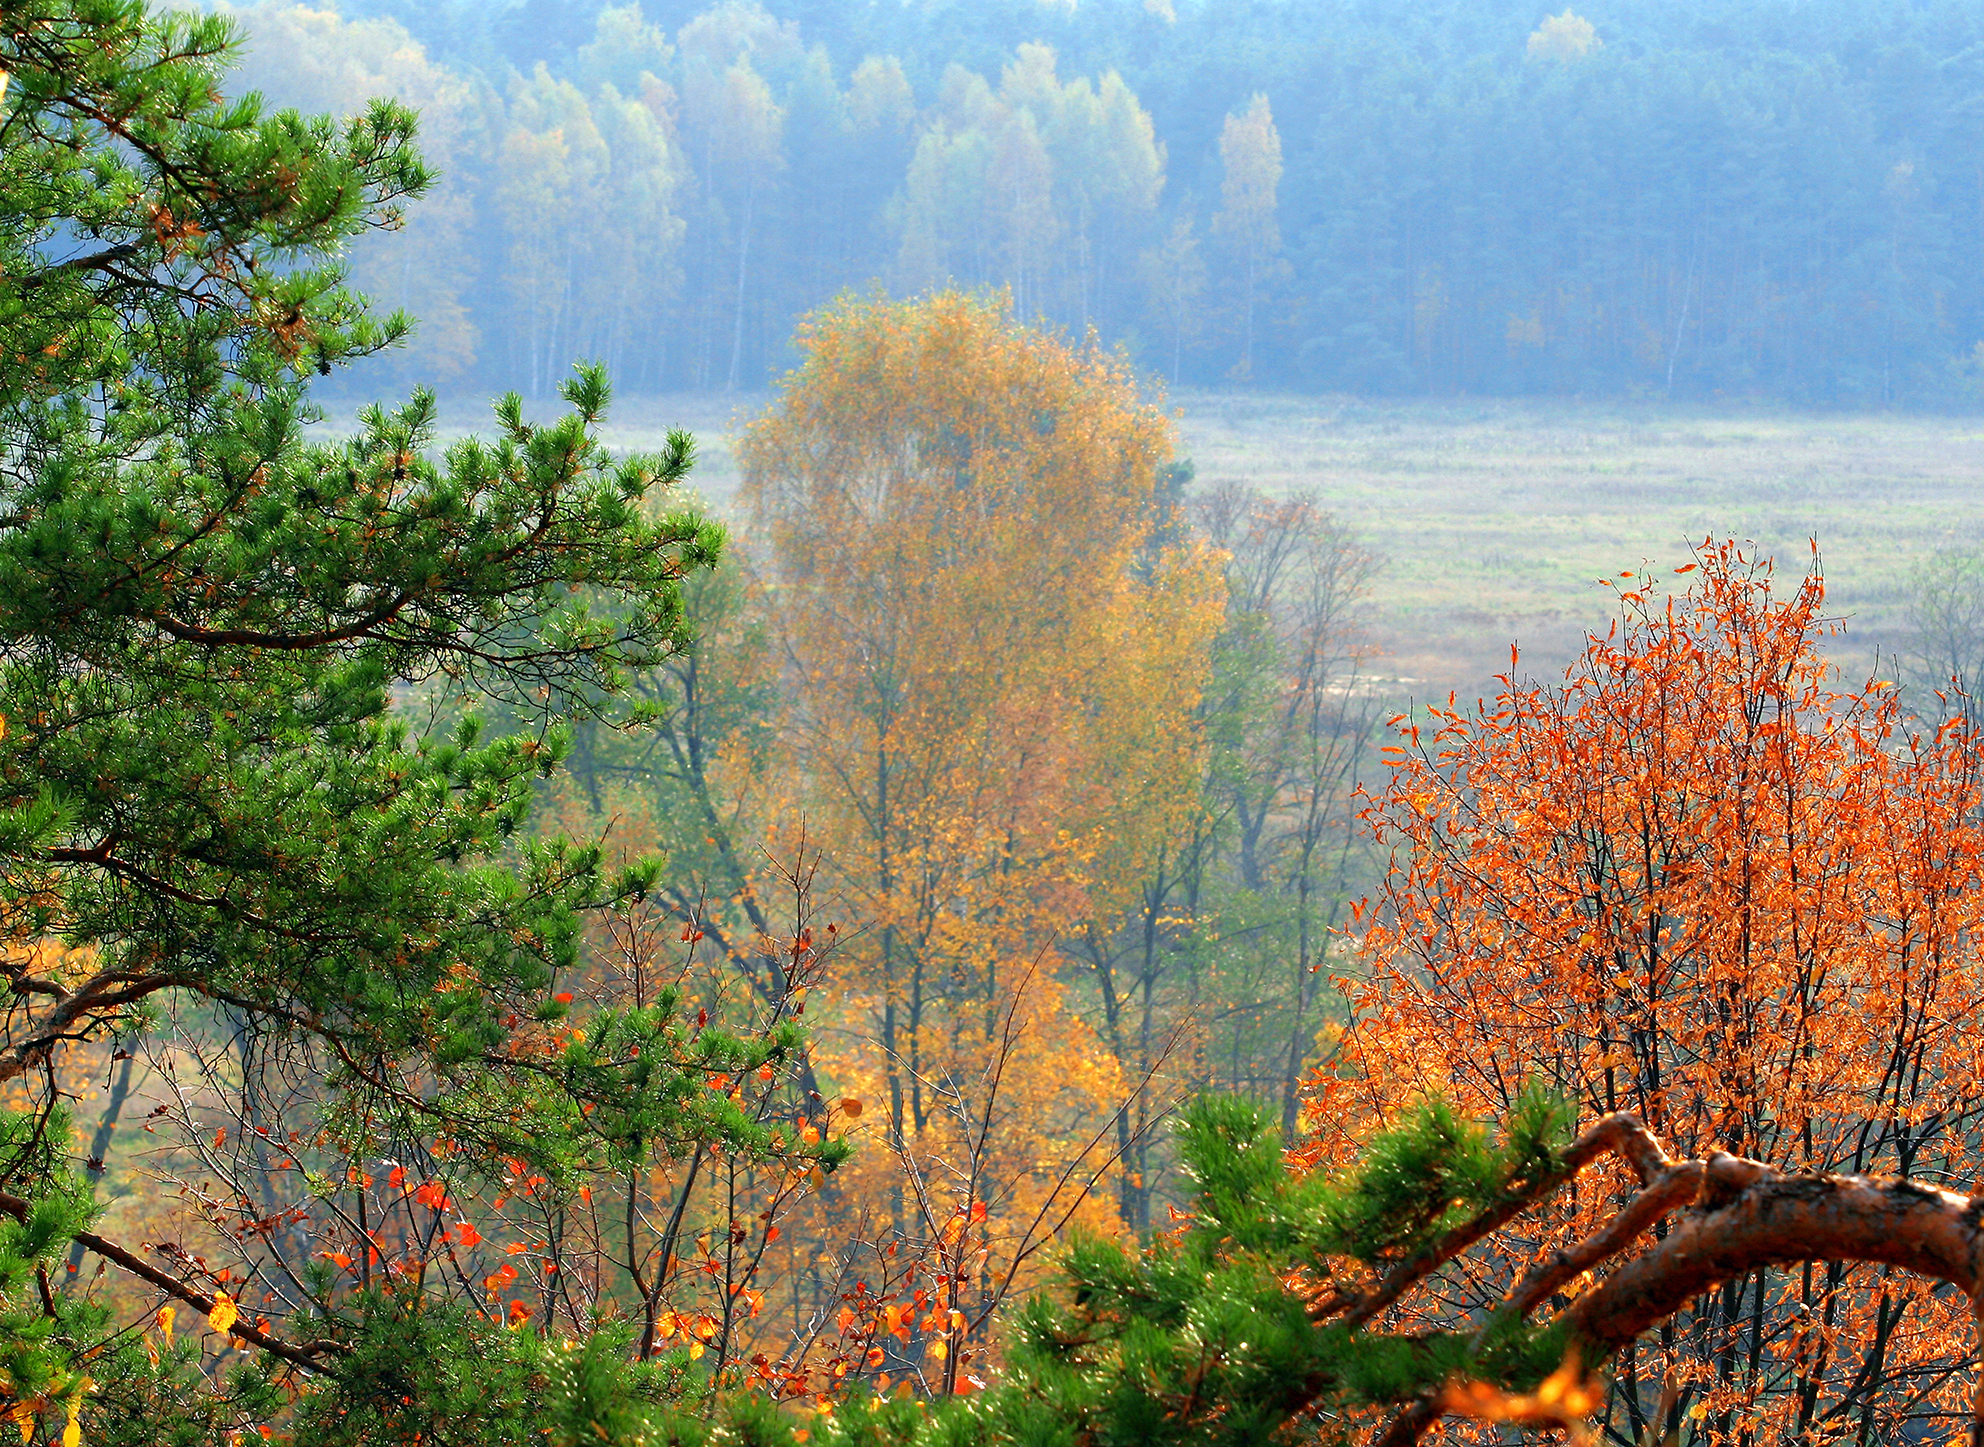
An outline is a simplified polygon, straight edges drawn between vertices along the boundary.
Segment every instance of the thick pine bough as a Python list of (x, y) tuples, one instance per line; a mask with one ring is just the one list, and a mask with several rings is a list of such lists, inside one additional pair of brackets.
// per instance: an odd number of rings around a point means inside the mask
[[(1585, 1361), (1602, 1361), (1715, 1285), (1762, 1268), (1820, 1261), (1877, 1262), (1958, 1287), (1984, 1322), (1984, 1196), (1965, 1197), (1901, 1179), (1785, 1173), (1761, 1162), (1716, 1151), (1701, 1159), (1672, 1159), (1636, 1117), (1621, 1112), (1601, 1119), (1576, 1140), (1564, 1157), (1564, 1169), (1521, 1201), (1465, 1226), (1390, 1274), (1371, 1294), (1346, 1305), (1345, 1317), (1362, 1322), (1514, 1215), (1565, 1186), (1585, 1167), (1607, 1154), (1625, 1158), (1639, 1179), (1641, 1190), (1598, 1231), (1537, 1261), (1504, 1299), (1495, 1321), (1527, 1317), (1565, 1284), (1622, 1256), (1654, 1224), (1673, 1217), (1667, 1233), (1578, 1298), (1566, 1314)], [(1465, 1396), (1445, 1387), (1412, 1403), (1375, 1438), (1376, 1447), (1410, 1447), (1449, 1411), (1464, 1410)], [(1971, 1428), (1971, 1447), (1984, 1447), (1984, 1388), (1979, 1388)]]

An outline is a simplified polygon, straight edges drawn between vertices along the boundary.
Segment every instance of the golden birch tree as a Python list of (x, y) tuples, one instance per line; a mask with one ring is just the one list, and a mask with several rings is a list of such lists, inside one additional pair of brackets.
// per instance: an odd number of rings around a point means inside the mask
[[(1171, 447), (1170, 426), (1118, 364), (1016, 324), (1002, 303), (949, 292), (918, 302), (844, 300), (813, 318), (800, 336), (805, 361), (742, 447), (747, 493), (772, 562), (775, 627), (786, 651), (796, 760), (807, 782), (808, 828), (862, 935), (842, 947), (840, 1019), (851, 1043), (830, 1068), (845, 1087), (878, 1101), (884, 1143), (897, 1161), (972, 1159), (993, 1217), (1021, 1233), (1112, 1154), (1110, 1112), (1126, 1090), (1124, 1060), (1097, 1037), (1047, 963), (1052, 945), (1095, 911), (1111, 849), (1126, 850), (1138, 742), (1189, 756), (1195, 689), (1186, 656), (1216, 628), (1221, 592), (1209, 565), (1183, 555), (1141, 572), (1134, 564), (1153, 533), (1153, 482)], [(898, 1173), (875, 1183), (899, 1229), (918, 1207)], [(982, 1093), (1001, 1080), (996, 1108)]]
[(1229, 115), (1223, 127), (1219, 145), (1223, 169), (1221, 210), (1214, 216), (1213, 231), (1227, 242), (1237, 267), (1241, 314), (1242, 354), (1233, 374), (1242, 381), (1253, 374), (1257, 303), (1262, 285), (1270, 277), (1281, 242), (1277, 216), (1279, 185), (1283, 171), (1281, 144), (1266, 95), (1256, 94), (1244, 112)]

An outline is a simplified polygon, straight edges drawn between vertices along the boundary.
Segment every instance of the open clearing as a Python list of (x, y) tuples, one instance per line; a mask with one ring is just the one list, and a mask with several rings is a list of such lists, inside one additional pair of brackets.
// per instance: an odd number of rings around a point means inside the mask
[(1507, 663), (1509, 642), (1521, 640), (1527, 670), (1554, 674), (1573, 655), (1587, 629), (1606, 626), (1609, 599), (1595, 580), (1647, 561), (1664, 570), (1688, 561), (1689, 545), (1712, 535), (1753, 541), (1795, 579), (1807, 567), (1816, 537), (1832, 606), (1846, 627), (1831, 649), (1849, 677), (1904, 641), (1911, 571), (1938, 548), (1984, 542), (1984, 418), (1696, 410), (1548, 403), (1399, 403), (1187, 393), (1177, 398), (1184, 445), (1204, 482), (1239, 477), (1274, 492), (1311, 487), (1386, 561), (1373, 596), (1375, 640), (1418, 695), (1474, 692)]
[[(1194, 459), (1201, 485), (1239, 479), (1276, 494), (1310, 488), (1384, 560), (1370, 603), (1379, 672), (1398, 679), (1401, 697), (1476, 696), (1521, 642), (1525, 670), (1554, 676), (1574, 654), (1586, 629), (1606, 626), (1609, 597), (1595, 580), (1647, 561), (1662, 571), (1687, 561), (1690, 544), (1712, 535), (1753, 541), (1795, 579), (1818, 539), (1832, 603), (1846, 629), (1831, 647), (1845, 674), (1862, 676), (1905, 639), (1910, 572), (1942, 546), (1984, 544), (1984, 419), (1536, 402), (1389, 402), (1187, 391), (1175, 396), (1183, 455)], [(616, 448), (654, 448), (671, 425), (698, 436), (697, 489), (720, 515), (732, 512), (737, 479), (731, 444), (739, 422), (764, 407), (764, 396), (663, 396), (625, 399), (613, 409), (605, 439)], [(466, 405), (447, 409), (448, 431), (488, 428)]]

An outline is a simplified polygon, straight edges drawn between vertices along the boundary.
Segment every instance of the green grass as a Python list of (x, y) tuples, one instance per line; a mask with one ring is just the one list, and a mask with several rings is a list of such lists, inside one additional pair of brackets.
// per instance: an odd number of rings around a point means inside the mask
[[(1478, 694), (1520, 641), (1526, 670), (1552, 676), (1574, 656), (1586, 629), (1605, 627), (1609, 598), (1595, 580), (1646, 561), (1665, 570), (1688, 560), (1689, 544), (1712, 535), (1752, 540), (1795, 580), (1818, 538), (1832, 605), (1847, 627), (1831, 648), (1846, 675), (1863, 674), (1905, 640), (1908, 580), (1914, 565), (1942, 546), (1984, 542), (1984, 419), (1524, 402), (1382, 402), (1187, 391), (1174, 396), (1182, 454), (1195, 460), (1201, 485), (1239, 479), (1276, 494), (1311, 488), (1384, 562), (1371, 595), (1370, 629), (1383, 672), (1416, 697)], [(737, 474), (731, 446), (740, 421), (765, 406), (764, 395), (629, 397), (616, 406), (604, 434), (615, 448), (655, 447), (669, 426), (689, 427), (701, 444), (696, 488), (718, 514), (734, 519)], [(449, 432), (488, 428), (481, 402), (443, 411)]]

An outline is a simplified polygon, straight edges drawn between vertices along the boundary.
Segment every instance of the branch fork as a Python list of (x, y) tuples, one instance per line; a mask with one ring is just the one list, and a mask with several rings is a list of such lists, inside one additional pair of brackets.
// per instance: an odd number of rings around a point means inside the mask
[[(1545, 1254), (1528, 1269), (1474, 1336), (1478, 1347), (1496, 1326), (1526, 1319), (1569, 1282), (1620, 1258), (1656, 1223), (1670, 1221), (1669, 1232), (1581, 1295), (1566, 1311), (1579, 1355), (1600, 1362), (1717, 1284), (1762, 1268), (1812, 1261), (1875, 1262), (1958, 1287), (1975, 1305), (1984, 1332), (1984, 1197), (1965, 1197), (1904, 1179), (1785, 1173), (1763, 1162), (1716, 1151), (1698, 1159), (1673, 1159), (1635, 1116), (1618, 1112), (1595, 1123), (1565, 1152), (1562, 1169), (1509, 1205), (1481, 1215), (1393, 1274), (1347, 1315), (1359, 1324), (1492, 1231), (1570, 1183), (1582, 1169), (1605, 1156), (1619, 1156), (1633, 1168), (1641, 1188), (1612, 1218), (1586, 1238)], [(1408, 1447), (1451, 1411), (1468, 1412), (1473, 1396), (1447, 1383), (1403, 1411), (1374, 1439), (1379, 1447)], [(1980, 1388), (1971, 1441), (1984, 1447), (1984, 1388)]]

